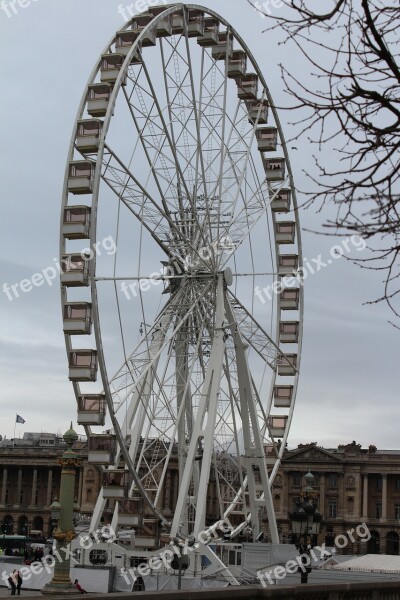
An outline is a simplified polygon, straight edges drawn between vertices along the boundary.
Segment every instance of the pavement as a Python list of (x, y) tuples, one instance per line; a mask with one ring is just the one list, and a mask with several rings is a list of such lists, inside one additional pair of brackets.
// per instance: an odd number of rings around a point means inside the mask
[[(39, 591), (26, 590), (22, 589), (21, 592), (21, 597), (24, 596), (26, 597), (41, 596), (43, 597)], [(11, 597), (11, 591), (4, 587), (0, 587), (0, 598), (5, 597)]]

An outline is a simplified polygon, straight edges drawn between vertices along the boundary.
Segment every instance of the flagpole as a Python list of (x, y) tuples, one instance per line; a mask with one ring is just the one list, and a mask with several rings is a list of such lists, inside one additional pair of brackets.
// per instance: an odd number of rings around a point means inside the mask
[(16, 431), (17, 417), (17, 413), (15, 419), (14, 432), (13, 443), (13, 447), (15, 447), (15, 437)]

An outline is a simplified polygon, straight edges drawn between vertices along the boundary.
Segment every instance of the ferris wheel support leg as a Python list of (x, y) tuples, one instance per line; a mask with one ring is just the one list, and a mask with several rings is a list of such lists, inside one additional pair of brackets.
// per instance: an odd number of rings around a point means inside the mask
[(103, 496), (103, 488), (101, 488), (93, 513), (89, 530), (89, 533), (91, 533), (97, 529), (100, 525), (100, 520), (104, 510), (106, 503), (106, 501)]
[[(200, 470), (199, 491), (196, 506), (196, 514), (193, 535), (197, 536), (204, 528), (208, 483), (213, 451), (218, 399), (223, 365), (224, 351), (224, 284), (223, 275), (220, 274), (216, 294), (216, 311), (213, 343), (208, 367), (202, 390), (201, 398), (189, 445), (184, 472), (182, 478), (175, 514), (171, 530), (171, 536), (175, 536), (179, 531), (179, 527), (182, 515), (186, 509), (188, 501), (188, 492), (193, 473), (193, 468), (199, 448), (199, 439), (203, 438), (204, 444)], [(206, 412), (208, 421), (205, 423)]]
[[(246, 346), (235, 321), (234, 315), (228, 299), (226, 298), (225, 305), (228, 318), (231, 325), (231, 331), (234, 339), (239, 385), (239, 390), (245, 452), (245, 461), (247, 473), (254, 541), (260, 532), (259, 508), (266, 508), (272, 543), (279, 544), (279, 538), (267, 468), (266, 466), (264, 449), (254, 397), (253, 385), (246, 353)], [(263, 498), (257, 499), (253, 465), (258, 466), (264, 494)]]

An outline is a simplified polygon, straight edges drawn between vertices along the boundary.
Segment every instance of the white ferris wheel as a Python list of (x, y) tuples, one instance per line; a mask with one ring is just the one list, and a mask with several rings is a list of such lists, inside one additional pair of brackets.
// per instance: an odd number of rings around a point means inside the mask
[(112, 37), (91, 73), (80, 104), (70, 146), (64, 187), (61, 226), (62, 306), (69, 372), (78, 403), (78, 422), (85, 426), (89, 441), (89, 460), (103, 466), (104, 480), (90, 527), (95, 528), (112, 499), (115, 529), (155, 523), (171, 536), (194, 536), (223, 519), (229, 524), (229, 537), (236, 540), (245, 531), (255, 540), (266, 522), (272, 542), (279, 542), (271, 488), (286, 445), (293, 414), (298, 380), (302, 339), (303, 295), (298, 276), (302, 266), (300, 228), (293, 177), (281, 126), (265, 78), (243, 39), (222, 16), (194, 3), (154, 7), (135, 17)]

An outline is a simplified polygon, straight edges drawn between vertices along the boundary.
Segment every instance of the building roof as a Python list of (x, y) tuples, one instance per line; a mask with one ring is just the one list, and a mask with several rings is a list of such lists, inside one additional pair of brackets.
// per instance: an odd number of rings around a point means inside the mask
[(363, 556), (351, 559), (340, 564), (335, 565), (331, 567), (332, 570), (365, 572), (374, 573), (400, 573), (400, 556), (390, 555), (367, 554)]

